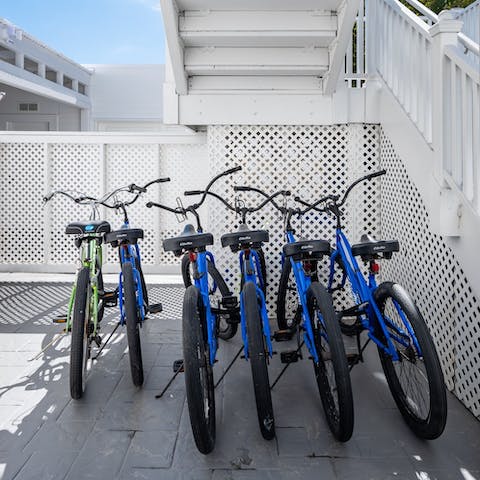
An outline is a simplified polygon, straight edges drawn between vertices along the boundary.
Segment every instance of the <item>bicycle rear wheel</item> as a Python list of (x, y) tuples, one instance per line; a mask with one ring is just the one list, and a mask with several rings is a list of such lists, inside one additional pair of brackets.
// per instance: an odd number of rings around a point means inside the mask
[(317, 384), (329, 427), (337, 440), (344, 442), (352, 437), (354, 423), (354, 412), (352, 391), (348, 363), (344, 347), (339, 323), (337, 322), (331, 296), (324, 287), (317, 282), (313, 282), (307, 292), (307, 306), (314, 335), (314, 340), (319, 362), (313, 362)]
[(73, 399), (80, 399), (85, 391), (85, 387), (87, 371), (87, 366), (90, 350), (90, 301), (91, 297), (90, 278), (90, 272), (88, 267), (84, 267), (80, 271), (77, 278), (71, 330), (70, 369), (70, 394)]
[(290, 259), (286, 258), (283, 265), (280, 278), (277, 296), (277, 307), (276, 311), (278, 328), (281, 330), (291, 329), (296, 327), (301, 322), (301, 309), (298, 300), (297, 290)]
[(207, 454), (212, 451), (215, 445), (216, 428), (215, 421), (215, 405), (214, 384), (212, 367), (210, 363), (205, 310), (197, 287), (191, 285), (185, 291), (182, 320), (183, 334), (183, 348), (186, 394), (192, 431), (197, 448), (202, 454)]
[(139, 329), (140, 325), (140, 321), (136, 294), (136, 290), (132, 264), (128, 260), (122, 265), (123, 285), (123, 295), (124, 307), (129, 353), (130, 367), (132, 379), (135, 386), (142, 386), (144, 379), (143, 366), (141, 349), (140, 334)]
[[(447, 414), (446, 390), (442, 371), (433, 341), (424, 320), (410, 295), (399, 285), (392, 282), (383, 282), (374, 293), (374, 299), (387, 321), (386, 325), (399, 357), (399, 361), (393, 361), (390, 355), (378, 348), (381, 363), (392, 395), (399, 409), (407, 424), (417, 436), (427, 439), (434, 439), (440, 436), (445, 427)], [(414, 337), (408, 333), (408, 327), (414, 332), (421, 354), (414, 345)], [(379, 338), (384, 338), (378, 326), (377, 331)], [(399, 334), (399, 329), (405, 334)], [(404, 314), (402, 319), (400, 311)]]
[(245, 310), (248, 344), (249, 359), (251, 367), (254, 390), (259, 424), (262, 435), (265, 439), (270, 440), (275, 437), (275, 433), (274, 416), (271, 395), (267, 363), (267, 356), (258, 299), (255, 285), (251, 282), (247, 282), (243, 288), (243, 299)]
[[(207, 259), (207, 263), (209, 287), (209, 292), (210, 304), (212, 308), (217, 308), (219, 303), (223, 297), (230, 296), (231, 292), (222, 276), (211, 261)], [(228, 323), (226, 318), (231, 316), (229, 315), (217, 315), (218, 332), (218, 336), (224, 340), (227, 340), (235, 336), (238, 328), (238, 323)], [(181, 268), (182, 270), (182, 277), (186, 288), (193, 284), (193, 276), (189, 254), (183, 255)], [(214, 287), (216, 284), (216, 290)]]

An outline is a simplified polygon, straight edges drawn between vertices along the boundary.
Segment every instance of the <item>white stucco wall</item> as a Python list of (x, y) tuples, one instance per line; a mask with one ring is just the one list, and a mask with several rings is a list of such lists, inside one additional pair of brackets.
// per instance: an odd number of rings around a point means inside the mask
[[(42, 130), (47, 129), (51, 131), (80, 131), (80, 109), (76, 107), (59, 102), (22, 90), (0, 83), (0, 90), (7, 94), (0, 103), (0, 130), (7, 130), (7, 123), (8, 129), (27, 130)], [(19, 112), (18, 103), (38, 103), (38, 112)]]
[(164, 81), (165, 69), (164, 65), (86, 65), (94, 71), (91, 82), (92, 118), (96, 130), (118, 130), (122, 131), (126, 129), (132, 131), (161, 129), (163, 115), (163, 99), (162, 86)]

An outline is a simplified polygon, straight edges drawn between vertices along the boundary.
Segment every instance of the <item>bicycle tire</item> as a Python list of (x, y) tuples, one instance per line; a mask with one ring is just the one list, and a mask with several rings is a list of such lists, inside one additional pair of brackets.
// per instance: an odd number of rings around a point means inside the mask
[[(222, 297), (230, 296), (231, 292), (221, 274), (210, 260), (207, 259), (207, 268), (208, 274), (212, 282), (216, 284), (219, 291)], [(228, 340), (234, 337), (238, 329), (238, 323), (228, 323), (226, 319), (223, 315), (218, 315), (218, 336), (224, 340)], [(188, 253), (183, 256), (181, 268), (183, 281), (186, 289), (193, 284), (190, 268), (190, 259)], [(218, 299), (209, 284), (209, 294), (211, 307), (217, 307)]]
[[(340, 326), (336, 318), (331, 296), (319, 282), (313, 282), (307, 291), (307, 306), (314, 335), (315, 345), (319, 360), (318, 364), (313, 359), (313, 364), (318, 388), (329, 428), (338, 441), (345, 442), (352, 437), (354, 422), (354, 414), (353, 399), (348, 362), (345, 352)], [(323, 319), (323, 323), (318, 320), (318, 313)]]
[[(267, 280), (266, 263), (265, 256), (264, 252), (262, 248), (257, 248), (256, 251), (258, 255), (259, 259), (261, 272), (260, 273), (262, 278), (263, 286), (262, 290), (265, 296), (267, 295)], [(243, 290), (244, 282), (244, 276), (242, 271), (240, 281), (240, 290)]]
[(277, 306), (276, 313), (278, 328), (281, 330), (294, 329), (301, 321), (301, 306), (299, 305), (296, 285), (292, 270), (291, 262), (289, 258), (286, 258), (282, 267), (277, 296)]
[(71, 331), (70, 370), (70, 393), (72, 398), (77, 400), (81, 398), (85, 390), (86, 376), (86, 371), (89, 354), (89, 333), (88, 329), (90, 304), (90, 272), (88, 267), (84, 267), (79, 272), (77, 279), (74, 304)]
[[(414, 301), (404, 288), (393, 282), (384, 282), (378, 286), (374, 293), (374, 299), (383, 314), (387, 314), (393, 323), (401, 322), (400, 315), (395, 319), (390, 317), (394, 307), (393, 300), (399, 305), (414, 332), (422, 354), (420, 358), (412, 346), (406, 347), (392, 339), (402, 360), (395, 363), (390, 356), (379, 347), (378, 350), (382, 366), (391, 392), (397, 406), (407, 424), (418, 437), (426, 439), (435, 439), (441, 435), (445, 427), (447, 415), (447, 408), (446, 389), (442, 370), (434, 344), (424, 320)], [(416, 391), (415, 381), (419, 387), (427, 390), (428, 400), (422, 405), (418, 405), (419, 401), (423, 402), (426, 398), (422, 393), (419, 398), (414, 391), (406, 391), (410, 387)], [(384, 337), (377, 324), (377, 332), (380, 338)], [(403, 378), (409, 379), (406, 383), (402, 382)], [(419, 407), (423, 407), (421, 412)]]
[(144, 304), (148, 307), (149, 303), (148, 293), (147, 288), (142, 269), (140, 265), (140, 261), (136, 256), (135, 258), (135, 266), (138, 272), (139, 272), (142, 291)]
[(243, 288), (243, 300), (245, 309), (246, 325), (248, 344), (249, 361), (251, 366), (252, 378), (259, 424), (262, 435), (265, 439), (270, 440), (275, 437), (275, 429), (274, 418), (267, 363), (267, 355), (266, 351), (261, 317), (255, 284), (252, 282), (247, 282)]
[(206, 331), (205, 309), (201, 302), (201, 297), (197, 287), (190, 285), (185, 292), (182, 317), (184, 372), (188, 408), (192, 431), (197, 448), (203, 455), (211, 452), (215, 445), (216, 430), (215, 419), (215, 398), (213, 372), (209, 357), (209, 348)]
[(129, 354), (130, 367), (133, 384), (138, 387), (142, 385), (144, 381), (143, 364), (142, 359), (140, 335), (139, 329), (140, 323), (137, 301), (135, 284), (132, 265), (128, 260), (122, 265), (123, 287), (123, 305), (124, 309), (127, 334), (127, 339)]

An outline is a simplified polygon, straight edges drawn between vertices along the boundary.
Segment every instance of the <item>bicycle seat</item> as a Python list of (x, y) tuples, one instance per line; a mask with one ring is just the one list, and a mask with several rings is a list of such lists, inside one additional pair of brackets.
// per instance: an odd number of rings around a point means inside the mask
[(99, 220), (92, 220), (90, 221), (74, 222), (67, 225), (65, 233), (68, 234), (75, 234), (79, 235), (86, 234), (102, 234), (110, 232), (111, 228), (109, 223), (107, 221)]
[(329, 241), (325, 240), (303, 240), (290, 243), (283, 246), (283, 252), (286, 257), (293, 257), (294, 261), (314, 259), (319, 259), (325, 255), (330, 255), (331, 250)]
[(242, 223), (239, 227), (238, 231), (236, 232), (225, 234), (221, 237), (221, 241), (222, 247), (230, 246), (231, 250), (235, 252), (243, 248), (259, 248), (263, 242), (269, 242), (269, 233), (265, 230), (249, 230), (247, 225)]
[(165, 251), (173, 251), (176, 256), (180, 256), (185, 251), (197, 250), (203, 251), (207, 245), (213, 245), (213, 235), (209, 233), (196, 233), (195, 229), (192, 224), (187, 224), (184, 229), (181, 235), (177, 237), (168, 238), (163, 241), (163, 247)]
[(144, 239), (144, 231), (141, 229), (121, 229), (108, 233), (105, 237), (105, 243), (111, 243), (112, 247), (116, 247), (120, 244), (136, 244), (139, 239)]
[(392, 257), (393, 252), (399, 252), (399, 244), (398, 240), (377, 240), (367, 234), (363, 234), (360, 239), (360, 243), (352, 245), (352, 252), (354, 256), (361, 256), (362, 260), (366, 261), (373, 260), (378, 258), (389, 259)]

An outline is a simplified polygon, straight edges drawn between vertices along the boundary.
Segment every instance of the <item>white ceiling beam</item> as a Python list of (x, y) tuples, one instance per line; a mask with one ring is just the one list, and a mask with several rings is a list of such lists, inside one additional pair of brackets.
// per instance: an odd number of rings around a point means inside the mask
[[(284, 10), (288, 11), (303, 10), (315, 10), (319, 9), (319, 0), (226, 0), (176, 0), (180, 11), (193, 10), (227, 10), (231, 11), (248, 10), (255, 10), (259, 11), (266, 10)], [(323, 10), (337, 10), (338, 6), (342, 0), (322, 0), (320, 8)]]
[(310, 91), (317, 94), (322, 92), (322, 80), (315, 76), (273, 76), (269, 75), (255, 76), (227, 76), (212, 75), (208, 76), (192, 76), (189, 80), (189, 94), (221, 93), (242, 94), (248, 92), (279, 93), (279, 92), (298, 93), (304, 94)]
[(186, 47), (192, 46), (207, 47), (211, 46), (232, 47), (307, 47), (311, 46), (318, 47), (325, 47), (329, 46), (336, 36), (336, 30), (326, 30), (322, 31), (304, 31), (300, 32), (284, 31), (280, 32), (252, 31), (234, 31), (226, 32), (222, 31), (194, 32), (184, 32), (180, 34), (183, 42)]
[(338, 14), (338, 28), (337, 37), (330, 47), (330, 61), (329, 69), (325, 77), (324, 86), (324, 93), (329, 96), (334, 92), (338, 81), (339, 75), (344, 63), (345, 54), (352, 35), (352, 31), (360, 5), (360, 0), (345, 0)]
[(173, 76), (174, 76), (176, 92), (180, 95), (186, 95), (188, 92), (188, 84), (184, 66), (184, 48), (179, 37), (178, 22), (178, 14), (174, 0), (160, 0), (161, 7), (168, 49), (171, 61)]
[(289, 73), (306, 74), (323, 74), (328, 67), (328, 52), (326, 48), (235, 48), (209, 47), (203, 48), (197, 47), (187, 47), (185, 51), (185, 69), (190, 74), (201, 74), (205, 72), (225, 72), (231, 74), (241, 71), (275, 72), (275, 74)]
[(179, 29), (181, 33), (188, 32), (222, 31), (226, 32), (231, 31), (243, 32), (256, 31), (280, 31), (292, 32), (318, 30), (336, 30), (337, 26), (336, 14), (329, 11), (274, 11), (209, 11), (197, 12), (185, 11), (179, 19)]

